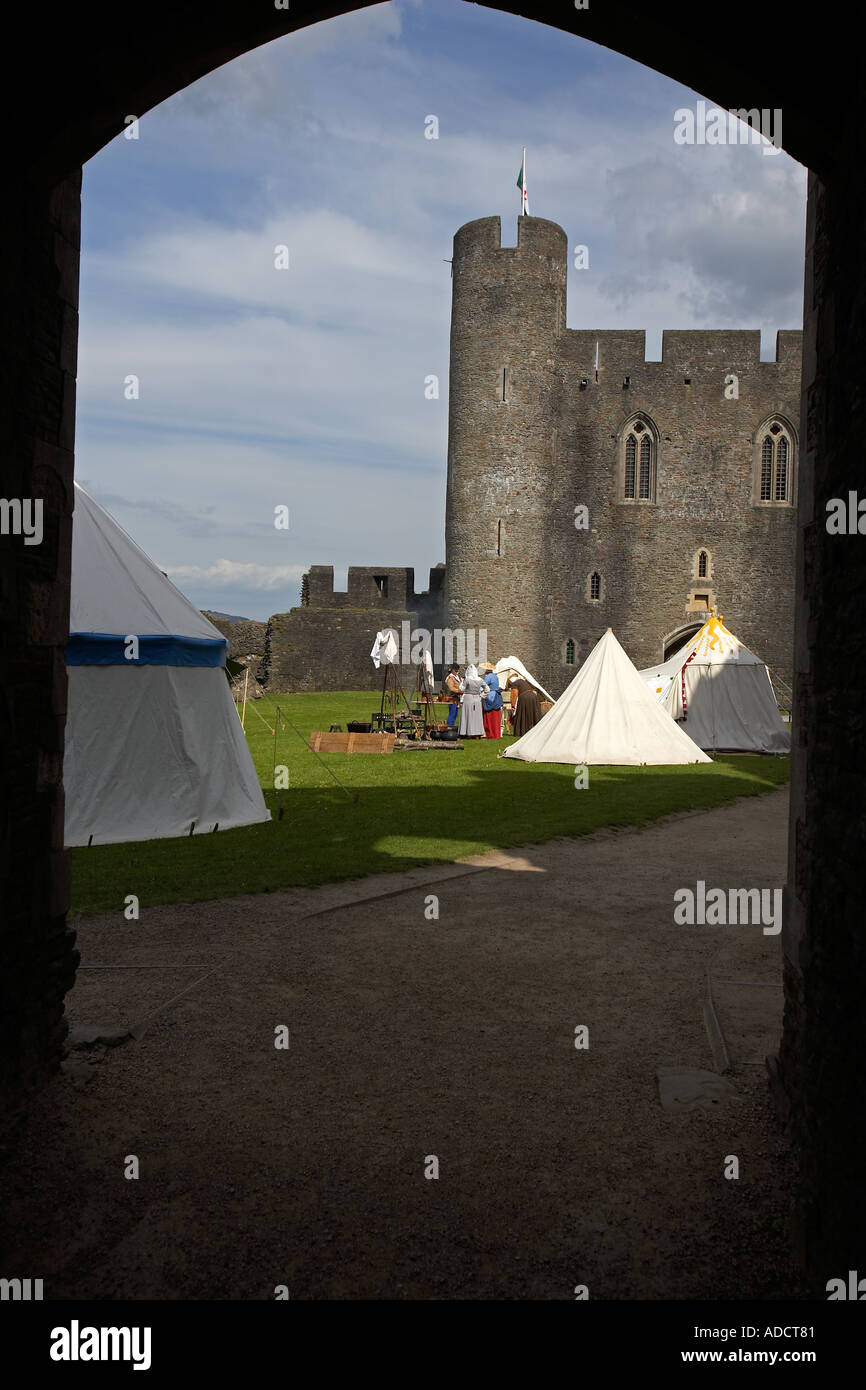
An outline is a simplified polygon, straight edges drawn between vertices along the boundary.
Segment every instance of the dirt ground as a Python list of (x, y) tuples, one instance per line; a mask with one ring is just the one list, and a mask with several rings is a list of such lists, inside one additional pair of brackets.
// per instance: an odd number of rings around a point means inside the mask
[[(786, 1243), (793, 1170), (770, 1103), (763, 1056), (777, 1044), (780, 1015), (781, 940), (756, 926), (676, 926), (672, 893), (682, 886), (777, 887), (786, 881), (787, 790), (780, 790), (715, 811), (672, 817), (643, 831), (611, 831), (431, 869), (285, 893), (146, 910), (131, 923), (120, 912), (78, 924), (83, 969), (67, 1006), (74, 1038), (134, 1032), (125, 1042), (75, 1047), (64, 1069), (4, 1140), (8, 1164), (2, 1273), (44, 1278), (46, 1299), (271, 1299), (278, 1284), (300, 1299), (572, 1299), (581, 1284), (592, 1299), (773, 1298), (803, 1295)], [(656, 1076), (659, 1067), (719, 1069), (704, 1019), (709, 976), (730, 1065), (730, 1092), (707, 1108), (663, 1109)], [(730, 1155), (739, 1158), (739, 1179), (723, 1175)], [(289, 1048), (274, 1047), (279, 1026), (289, 1028)], [(140, 1162), (138, 1179), (124, 1177), (130, 1154)], [(574, 1046), (579, 1025), (588, 1028), (588, 1048)]]

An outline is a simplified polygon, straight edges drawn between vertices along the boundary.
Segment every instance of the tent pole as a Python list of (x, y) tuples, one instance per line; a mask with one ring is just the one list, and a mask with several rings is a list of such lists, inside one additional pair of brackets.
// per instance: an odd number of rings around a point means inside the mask
[(247, 694), (249, 674), (249, 667), (246, 667), (245, 680), (243, 696), (243, 705), (241, 717), (242, 728), (245, 730), (245, 713), (247, 698)]

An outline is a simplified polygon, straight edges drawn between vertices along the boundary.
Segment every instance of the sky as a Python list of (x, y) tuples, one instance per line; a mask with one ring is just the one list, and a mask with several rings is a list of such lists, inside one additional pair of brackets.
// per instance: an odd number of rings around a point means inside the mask
[[(443, 553), (452, 241), (457, 227), (478, 217), (501, 216), (503, 245), (516, 245), (521, 152), (526, 145), (529, 213), (562, 224), (572, 246), (588, 246), (589, 268), (569, 267), (567, 327), (647, 329), (647, 358), (660, 358), (663, 328), (761, 328), (763, 358), (773, 358), (776, 330), (801, 327), (806, 171), (783, 152), (766, 154), (760, 144), (685, 145), (674, 142), (677, 109), (696, 107), (697, 94), (624, 57), (549, 27), (457, 0), (397, 0), (315, 25), (249, 53), (186, 88), (139, 119), (137, 140), (118, 135), (84, 169), (76, 478), (199, 607), (263, 620), (298, 604), (301, 574), (313, 564), (333, 564), (338, 590), (350, 565), (413, 566), (419, 591)], [(274, 526), (276, 508), (288, 508), (289, 527)], [(438, 376), (439, 398), (428, 399), (425, 381)], [(276, 247), (287, 247), (288, 268), (276, 267)]]

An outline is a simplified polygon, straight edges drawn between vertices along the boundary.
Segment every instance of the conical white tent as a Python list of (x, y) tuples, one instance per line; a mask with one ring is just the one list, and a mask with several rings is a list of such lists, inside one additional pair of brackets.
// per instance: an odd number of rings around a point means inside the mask
[(224, 671), (228, 643), (116, 523), (76, 484), (73, 520), (70, 634), (66, 657), (69, 684), (64, 767), (66, 845), (111, 843), (186, 835), (253, 824), (270, 819)]
[(713, 615), (689, 641), (665, 663), (639, 673), (661, 705), (701, 749), (781, 754), (790, 750), (790, 734), (780, 716), (767, 667), (724, 626), (721, 620)]
[(496, 673), (499, 678), (501, 687), (504, 691), (508, 680), (515, 676), (525, 679), (541, 693), (546, 700), (555, 703), (553, 696), (549, 694), (531, 674), (519, 659), (514, 656), (508, 656), (497, 662), (495, 668)]
[(651, 693), (610, 628), (594, 648), (554, 707), (544, 715), (537, 725), (505, 750), (504, 756), (534, 762), (569, 763), (576, 765), (669, 765), (711, 762), (668, 716)]

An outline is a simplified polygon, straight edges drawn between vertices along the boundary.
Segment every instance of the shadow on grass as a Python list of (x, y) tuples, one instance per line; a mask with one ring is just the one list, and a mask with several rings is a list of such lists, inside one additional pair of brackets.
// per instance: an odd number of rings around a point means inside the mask
[(577, 790), (573, 768), (491, 759), (489, 747), (470, 745), (464, 752), (395, 754), (391, 757), (330, 757), (324, 761), (348, 788), (342, 791), (321, 764), (304, 762), (302, 775), (319, 783), (264, 793), (273, 817), (271, 823), (214, 834), (72, 850), (73, 912), (84, 914), (123, 909), (124, 896), (135, 892), (142, 907), (280, 890), (453, 861), (469, 855), (618, 827), (640, 827), (669, 814), (717, 808), (743, 796), (763, 793), (788, 781), (788, 758), (720, 756), (712, 765), (666, 768), (590, 768), (588, 788)]

